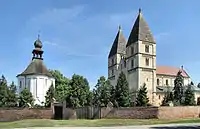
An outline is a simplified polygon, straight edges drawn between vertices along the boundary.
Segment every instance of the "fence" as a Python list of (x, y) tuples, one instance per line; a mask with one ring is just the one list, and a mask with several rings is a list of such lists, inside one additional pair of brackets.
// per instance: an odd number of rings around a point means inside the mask
[(83, 107), (75, 109), (76, 113), (77, 120), (78, 119), (100, 119), (101, 117), (101, 107), (94, 106), (92, 107)]

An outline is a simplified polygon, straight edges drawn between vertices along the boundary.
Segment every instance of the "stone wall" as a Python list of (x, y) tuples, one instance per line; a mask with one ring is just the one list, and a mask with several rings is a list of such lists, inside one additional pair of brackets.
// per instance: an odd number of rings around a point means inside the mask
[(200, 112), (200, 106), (181, 106), (177, 107), (160, 107), (159, 110), (158, 118), (161, 119), (172, 119), (187, 118), (199, 118)]
[(158, 107), (133, 107), (129, 108), (113, 108), (111, 111), (109, 108), (110, 112), (106, 111), (109, 110), (105, 108), (101, 110), (102, 118), (107, 118), (124, 119), (150, 119), (157, 118), (158, 114)]
[(125, 108), (121, 108), (115, 109), (117, 108), (110, 109), (106, 108), (102, 108), (101, 113), (101, 118), (111, 118), (128, 119), (153, 119), (151, 118), (158, 119), (177, 119), (194, 118), (199, 118), (200, 116), (200, 106), (181, 106), (179, 107), (137, 107)]
[(53, 113), (51, 108), (43, 108), (45, 109), (41, 108), (10, 108), (4, 109), (6, 108), (0, 108), (0, 121), (12, 121), (24, 119), (51, 119), (53, 117)]

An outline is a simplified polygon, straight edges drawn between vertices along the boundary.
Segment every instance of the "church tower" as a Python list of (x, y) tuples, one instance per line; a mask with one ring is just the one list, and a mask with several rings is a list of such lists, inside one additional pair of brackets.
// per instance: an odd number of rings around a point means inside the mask
[(126, 51), (126, 40), (122, 32), (122, 29), (120, 25), (116, 36), (111, 49), (108, 57), (108, 77), (112, 85), (114, 86), (116, 85), (119, 74), (125, 67), (123, 64), (123, 58), (125, 57)]
[(128, 39), (126, 47), (126, 51), (127, 69), (127, 79), (129, 83), (130, 90), (134, 92), (138, 90), (142, 85), (146, 84), (146, 85), (148, 92), (148, 96), (151, 104), (152, 102), (153, 104), (155, 89), (156, 91), (156, 43), (150, 30), (147, 24), (142, 15), (141, 9), (139, 9), (139, 13), (131, 31), (130, 35)]

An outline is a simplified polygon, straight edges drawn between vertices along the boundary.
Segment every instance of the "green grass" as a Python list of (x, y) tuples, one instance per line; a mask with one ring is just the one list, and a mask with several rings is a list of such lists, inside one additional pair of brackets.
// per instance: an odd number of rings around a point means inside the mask
[(35, 127), (54, 127), (63, 126), (61, 127), (70, 126), (92, 126), (99, 126), (97, 127), (104, 126), (118, 126), (137, 125), (144, 125), (161, 124), (180, 123), (199, 123), (200, 121), (200, 119), (196, 119), (198, 118), (194, 119), (168, 120), (149, 119), (106, 119), (88, 120), (56, 120), (38, 119), (33, 119), (23, 120), (11, 122), (0, 122), (0, 128), (11, 128), (15, 127), (16, 128)]

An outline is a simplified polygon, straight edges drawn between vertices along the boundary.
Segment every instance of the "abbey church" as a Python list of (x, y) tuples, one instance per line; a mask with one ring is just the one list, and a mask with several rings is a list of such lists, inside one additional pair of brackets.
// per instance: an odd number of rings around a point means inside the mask
[[(148, 90), (148, 96), (151, 104), (156, 105), (160, 105), (163, 99), (165, 93), (169, 87), (173, 90), (174, 85), (174, 81), (178, 72), (178, 71), (182, 71), (182, 74), (184, 78), (184, 85), (188, 85), (191, 81), (190, 77), (184, 69), (183, 67), (178, 68), (169, 66), (156, 66), (156, 42), (152, 33), (149, 27), (142, 14), (141, 9), (139, 9), (139, 13), (135, 22), (127, 41), (123, 34), (121, 26), (120, 26), (117, 34), (109, 54), (108, 59), (108, 77), (112, 85), (116, 85), (119, 74), (122, 72), (125, 74), (131, 91), (137, 91), (145, 83)], [(195, 91), (195, 98), (199, 97), (199, 87), (198, 89), (194, 89)]]

